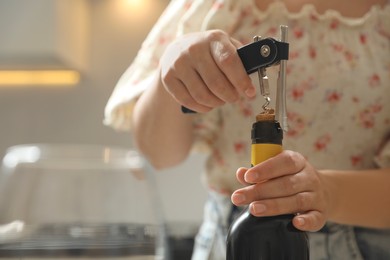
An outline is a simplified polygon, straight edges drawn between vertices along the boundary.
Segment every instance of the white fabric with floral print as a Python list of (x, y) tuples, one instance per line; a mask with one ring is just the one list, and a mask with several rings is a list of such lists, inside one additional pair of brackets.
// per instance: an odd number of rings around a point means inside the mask
[[(130, 121), (132, 107), (138, 96), (149, 86), (151, 75), (157, 71), (159, 58), (170, 41), (180, 35), (191, 32), (218, 28), (224, 30), (243, 43), (249, 43), (255, 35), (279, 38), (279, 25), (289, 25), (290, 54), (288, 64), (287, 87), (287, 104), (289, 123), (289, 129), (284, 138), (284, 148), (301, 152), (316, 168), (351, 169), (373, 168), (375, 160), (383, 167), (390, 167), (390, 145), (383, 144), (385, 138), (390, 131), (390, 5), (383, 7), (375, 6), (361, 18), (347, 18), (332, 10), (320, 15), (312, 5), (305, 5), (299, 13), (289, 13), (282, 2), (274, 2), (264, 13), (255, 7), (254, 0), (221, 0), (217, 1), (187, 0), (176, 0), (171, 2), (147, 38), (133, 63), (119, 81), (107, 105), (105, 113), (105, 123), (119, 130), (131, 130)], [(210, 155), (207, 161), (204, 177), (205, 184), (215, 190), (228, 193), (240, 186), (234, 177), (237, 167), (249, 165), (250, 155), (250, 130), (256, 114), (261, 111), (262, 97), (258, 97), (252, 101), (243, 100), (233, 105), (229, 104), (205, 114), (196, 115), (195, 124), (198, 144), (208, 148)], [(267, 70), (273, 95), (275, 91), (278, 67), (272, 67)], [(376, 157), (379, 147), (385, 148), (380, 155)], [(256, 75), (252, 75), (253, 81), (257, 83)]]

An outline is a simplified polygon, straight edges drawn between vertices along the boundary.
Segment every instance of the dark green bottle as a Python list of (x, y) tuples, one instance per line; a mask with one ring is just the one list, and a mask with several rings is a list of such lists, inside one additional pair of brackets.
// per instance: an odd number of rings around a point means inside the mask
[[(309, 259), (309, 249), (308, 238), (306, 233), (295, 228), (292, 224), (292, 219), (295, 215), (283, 215), (268, 217), (255, 217), (249, 211), (247, 207), (233, 223), (230, 228), (227, 239), (227, 260), (305, 260)], [(283, 132), (278, 122), (274, 120), (256, 121), (252, 127), (252, 145), (251, 164), (255, 165), (271, 157), (276, 155), (282, 151), (282, 146)]]

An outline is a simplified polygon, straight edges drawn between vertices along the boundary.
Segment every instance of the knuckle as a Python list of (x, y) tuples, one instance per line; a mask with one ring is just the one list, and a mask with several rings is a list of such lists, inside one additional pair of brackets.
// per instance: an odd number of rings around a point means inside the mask
[(238, 93), (228, 86), (227, 87), (227, 83), (223, 80), (219, 79), (215, 79), (211, 82), (210, 83), (210, 87), (213, 93), (215, 93), (215, 94), (228, 102), (233, 102), (237, 101), (239, 97)]
[(161, 73), (161, 79), (164, 84), (168, 85), (172, 82), (173, 82), (176, 77), (175, 74), (176, 73), (172, 70), (168, 70)]
[(263, 199), (264, 195), (263, 197), (262, 187), (261, 189), (261, 184), (255, 184), (250, 187), (252, 187), (253, 195), (253, 200), (259, 200)]
[(217, 77), (215, 77), (209, 80), (210, 88), (211, 88), (213, 92), (217, 92), (222, 93), (226, 92), (226, 87), (227, 89), (226, 83), (225, 81)]
[(210, 42), (211, 46), (211, 50), (216, 63), (221, 67), (225, 66), (229, 66), (235, 63), (236, 61), (236, 57), (237, 53), (235, 48), (225, 39), (229, 37), (225, 33), (219, 30), (215, 30), (208, 35), (208, 41)]
[(298, 212), (306, 211), (304, 210), (307, 208), (308, 200), (306, 194), (302, 193), (298, 193), (296, 196), (296, 205)]
[(291, 176), (287, 176), (289, 177), (284, 178), (282, 183), (284, 190), (290, 193), (294, 193), (293, 194), (297, 192), (298, 186), (297, 188), (298, 184), (296, 180), (294, 175)]
[(239, 84), (237, 84), (237, 88), (243, 91), (249, 88), (250, 86), (251, 88), (252, 82), (249, 76), (245, 75), (244, 75), (242, 76), (238, 78), (237, 77), (237, 82), (239, 82)]
[(226, 37), (228, 36), (227, 33), (222, 30), (218, 29), (214, 29), (216, 30), (210, 30), (207, 35), (207, 38), (209, 41), (213, 41), (221, 39), (222, 37)]
[(291, 151), (286, 151), (284, 154), (286, 160), (288, 164), (292, 165), (294, 169), (298, 171), (299, 170), (303, 168), (303, 164), (302, 162), (304, 158), (303, 157), (300, 153), (295, 152)]
[(217, 61), (220, 65), (221, 66), (230, 66), (234, 64), (235, 62), (235, 58), (236, 52), (231, 48), (226, 47), (228, 46), (224, 46), (221, 50), (218, 57), (218, 61)]
[(190, 107), (192, 107), (196, 108), (200, 106), (199, 105), (196, 101), (194, 101), (191, 99), (185, 99), (184, 101), (183, 99), (184, 106), (192, 108)]
[(197, 57), (199, 57), (199, 53), (202, 52), (203, 52), (203, 48), (202, 44), (198, 43), (197, 44), (193, 44), (189, 46), (186, 52), (186, 53), (183, 54), (182, 57), (186, 57), (187, 56), (192, 58), (193, 59)]
[(208, 97), (206, 93), (205, 95), (205, 93), (201, 91), (197, 91), (192, 93), (192, 98), (197, 102), (201, 104), (207, 104), (208, 102), (207, 103)]
[(312, 186), (316, 188), (323, 186), (321, 184), (321, 183), (320, 179), (316, 176), (313, 176), (312, 174), (311, 178), (308, 178), (311, 185)]

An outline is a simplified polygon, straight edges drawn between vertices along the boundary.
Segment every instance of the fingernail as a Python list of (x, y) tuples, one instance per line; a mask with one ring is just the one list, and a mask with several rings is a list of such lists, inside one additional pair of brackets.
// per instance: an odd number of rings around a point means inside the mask
[(304, 218), (300, 217), (299, 217), (296, 219), (297, 225), (302, 226), (306, 223), (305, 222)]
[(245, 90), (245, 92), (246, 96), (250, 98), (255, 96), (256, 92), (257, 91), (253, 88), (249, 88)]
[(248, 172), (250, 173), (246, 173), (244, 176), (244, 179), (246, 182), (251, 183), (255, 182), (258, 178), (258, 174), (255, 172)]
[(242, 203), (244, 202), (246, 198), (245, 199), (245, 195), (238, 193), (234, 194), (232, 196), (232, 201), (234, 201), (236, 203)]
[(255, 214), (261, 214), (265, 212), (266, 210), (266, 206), (263, 204), (253, 204), (253, 209)]

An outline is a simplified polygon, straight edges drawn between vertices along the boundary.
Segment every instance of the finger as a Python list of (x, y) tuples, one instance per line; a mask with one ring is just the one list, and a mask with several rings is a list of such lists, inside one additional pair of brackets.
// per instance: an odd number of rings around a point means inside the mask
[(253, 167), (247, 171), (244, 177), (246, 182), (251, 183), (260, 183), (270, 179), (292, 174), (301, 171), (305, 166), (306, 161), (302, 155), (296, 152), (286, 150), (281, 153)]
[(213, 108), (223, 105), (225, 102), (216, 95), (210, 91), (207, 85), (198, 73), (194, 70), (186, 70), (187, 72), (182, 74), (180, 78), (182, 79), (183, 83), (187, 89), (192, 98), (198, 103), (205, 106)]
[[(188, 93), (193, 97), (188, 102), (192, 103), (194, 101), (204, 106), (212, 108), (220, 106), (224, 104), (224, 102), (213, 94), (208, 88), (194, 67), (193, 60), (187, 57), (189, 56), (185, 56), (179, 60), (168, 70), (162, 73), (162, 80), (163, 82), (174, 96), (180, 101), (181, 101), (180, 97), (182, 96), (189, 100)], [(180, 86), (176, 81), (181, 81), (180, 87), (184, 86), (187, 90), (188, 94), (187, 92), (185, 95), (183, 90), (178, 88)]]
[(178, 79), (171, 80), (173, 79), (169, 80), (169, 85), (163, 82), (164, 85), (166, 89), (178, 103), (186, 107), (187, 108), (197, 112), (205, 113), (210, 111), (212, 108), (202, 105), (195, 101), (189, 93), (187, 89), (183, 83)]
[(217, 65), (223, 72), (228, 79), (237, 91), (244, 94), (248, 97), (253, 97), (256, 92), (255, 87), (252, 82), (250, 78), (246, 72), (241, 60), (238, 55), (237, 50), (235, 44), (237, 43), (232, 43), (228, 37), (220, 37), (215, 39), (210, 42), (210, 48), (212, 56), (214, 60)]
[(308, 210), (306, 202), (307, 198), (307, 194), (311, 196), (311, 202), (313, 203), (308, 205), (314, 206), (314, 199), (318, 202), (316, 207), (322, 206), (326, 199), (326, 197), (319, 180), (316, 175), (309, 173), (305, 170), (299, 173), (285, 176), (269, 180), (262, 183), (258, 183), (241, 189), (240, 192), (244, 195), (247, 200), (242, 203), (249, 203), (253, 201), (286, 197), (291, 197), (296, 199), (296, 203), (289, 206), (295, 206), (293, 211), (298, 212)]
[(250, 183), (245, 182), (244, 177), (245, 174), (248, 169), (249, 168), (241, 167), (236, 171), (236, 177), (238, 181), (242, 184), (246, 186), (247, 185)]
[(224, 73), (220, 69), (212, 58), (213, 57), (203, 57), (204, 61), (196, 63), (197, 65), (197, 69), (200, 75), (207, 86), (212, 93), (220, 99), (228, 103), (232, 103), (238, 100), (240, 95), (239, 93), (231, 83)]
[(300, 230), (305, 231), (315, 232), (319, 230), (324, 226), (326, 222), (326, 218), (324, 214), (318, 211), (310, 211), (305, 213), (297, 215), (294, 217), (292, 222), (295, 227)]
[[(240, 189), (235, 192), (239, 193), (246, 198), (240, 203), (244, 204), (248, 204), (254, 201), (277, 198), (282, 197), (287, 197), (291, 196), (298, 195), (305, 192), (314, 192), (314, 193), (319, 201), (324, 201), (324, 197), (319, 180), (316, 175), (309, 172), (309, 169), (305, 169), (297, 174), (286, 175), (278, 178), (271, 179), (260, 183), (253, 184), (249, 186)], [(240, 171), (238, 172), (241, 182), (245, 183), (245, 176), (243, 179), (242, 175), (246, 176), (248, 170), (246, 171)]]
[(237, 49), (243, 46), (244, 44), (239, 41), (238, 40), (234, 38), (230, 38), (230, 40), (235, 47)]
[(250, 204), (250, 210), (253, 215), (258, 216), (271, 216), (285, 214), (290, 214), (309, 211), (315, 209), (317, 205), (315, 205), (315, 197), (314, 193), (310, 192), (304, 192), (292, 196), (270, 199), (266, 199), (254, 202)]

